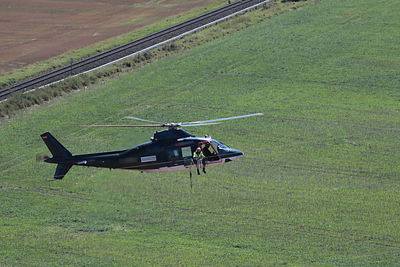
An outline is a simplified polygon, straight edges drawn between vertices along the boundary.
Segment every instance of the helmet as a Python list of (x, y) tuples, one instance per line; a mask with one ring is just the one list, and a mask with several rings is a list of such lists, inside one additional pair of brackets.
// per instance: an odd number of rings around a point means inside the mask
[(200, 152), (201, 150), (201, 148), (199, 147), (197, 147), (196, 152)]

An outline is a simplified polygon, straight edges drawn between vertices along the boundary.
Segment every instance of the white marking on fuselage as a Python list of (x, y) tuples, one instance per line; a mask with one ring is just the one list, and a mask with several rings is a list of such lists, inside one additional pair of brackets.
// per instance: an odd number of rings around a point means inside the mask
[(150, 156), (148, 156), (142, 157), (140, 158), (142, 163), (149, 162), (157, 161), (156, 160), (156, 156), (154, 155)]

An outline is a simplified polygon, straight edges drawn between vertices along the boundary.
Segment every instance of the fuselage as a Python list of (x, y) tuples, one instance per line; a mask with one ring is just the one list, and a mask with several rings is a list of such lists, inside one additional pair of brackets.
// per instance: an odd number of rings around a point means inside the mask
[(155, 133), (151, 141), (126, 150), (100, 153), (76, 155), (63, 158), (54, 157), (46, 160), (46, 162), (53, 163), (86, 166), (116, 169), (122, 169), (135, 170), (149, 172), (159, 172), (180, 170), (191, 167), (193, 163), (192, 159), (193, 153), (197, 147), (201, 147), (204, 153), (207, 164), (218, 164), (234, 160), (243, 156), (243, 152), (230, 148), (214, 139), (205, 137), (204, 138), (194, 136), (181, 129), (170, 129)]

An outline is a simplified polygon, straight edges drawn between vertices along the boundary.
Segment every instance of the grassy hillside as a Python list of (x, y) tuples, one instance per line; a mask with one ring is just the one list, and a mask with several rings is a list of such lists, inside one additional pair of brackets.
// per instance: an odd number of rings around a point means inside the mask
[[(0, 264), (13, 265), (150, 265), (198, 265), (202, 264), (247, 265), (288, 264), (305, 265), (398, 265), (400, 256), (400, 201), (399, 132), (400, 68), (398, 18), (400, 6), (397, 0), (377, 1), (368, 0), (358, 1), (326, 0), (300, 10), (296, 10), (227, 37), (215, 40), (178, 56), (168, 58), (98, 87), (34, 109), (26, 116), (3, 123), (0, 128)], [(136, 172), (73, 167), (62, 181), (52, 181), (55, 165), (35, 162), (35, 155), (47, 150), (38, 135), (49, 130), (74, 154), (123, 149), (146, 141), (153, 133), (147, 129), (81, 129), (80, 124), (105, 123), (125, 123), (124, 116), (130, 115), (160, 121), (188, 121), (264, 111), (264, 117), (227, 122), (219, 126), (189, 128), (191, 133), (199, 135), (210, 134), (215, 138), (246, 153), (243, 159), (218, 167), (210, 167), (206, 175), (195, 177), (192, 191), (189, 184), (188, 172), (161, 174), (143, 174)]]

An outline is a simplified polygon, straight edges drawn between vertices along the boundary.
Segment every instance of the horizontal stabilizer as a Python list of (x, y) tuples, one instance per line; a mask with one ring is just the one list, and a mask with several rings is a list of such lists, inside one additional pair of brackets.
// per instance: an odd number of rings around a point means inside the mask
[(54, 179), (62, 179), (67, 173), (70, 169), (72, 165), (73, 164), (58, 164), (56, 170), (54, 177)]

